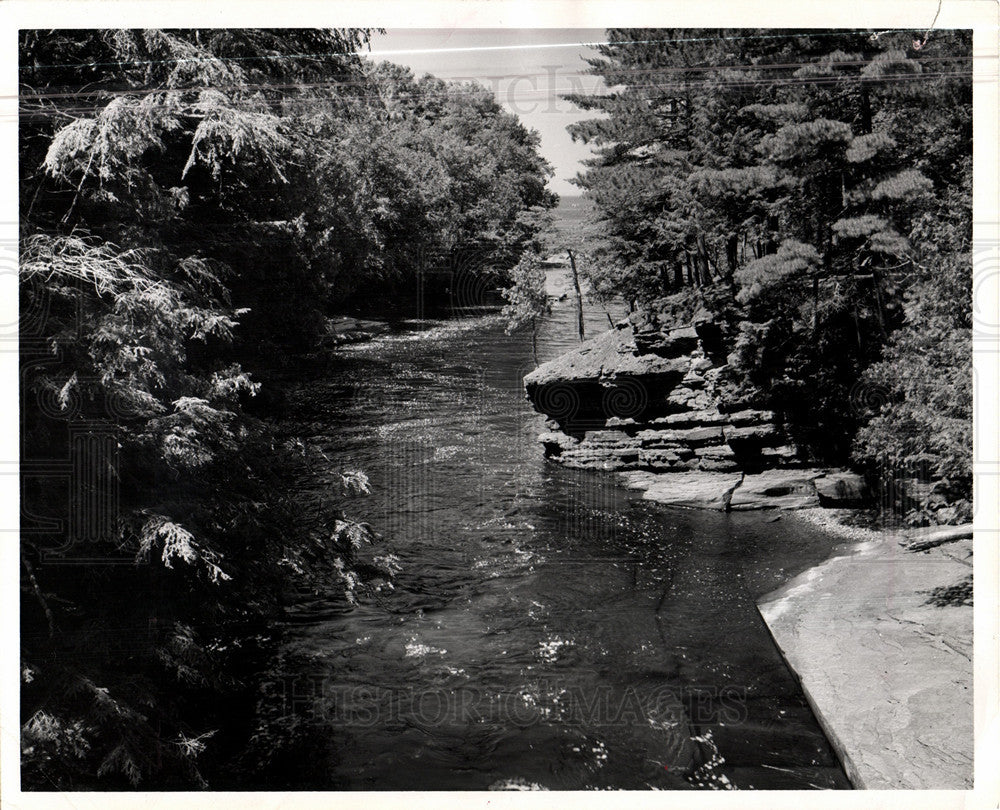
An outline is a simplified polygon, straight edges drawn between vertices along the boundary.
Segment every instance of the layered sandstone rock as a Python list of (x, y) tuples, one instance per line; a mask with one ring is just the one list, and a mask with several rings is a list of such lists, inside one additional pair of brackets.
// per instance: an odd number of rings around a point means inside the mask
[(626, 321), (568, 353), (539, 367), (525, 378), (525, 387), (534, 408), (549, 417), (547, 432), (540, 437), (548, 457), (570, 467), (615, 470), (734, 472), (759, 471), (770, 467), (796, 465), (798, 455), (773, 412), (760, 410), (726, 411), (720, 408), (717, 386), (727, 367), (713, 352), (711, 323), (659, 330), (636, 328)]
[(731, 510), (740, 511), (767, 508), (792, 509), (816, 507), (820, 505), (814, 482), (824, 476), (824, 470), (770, 469), (754, 475), (746, 475), (738, 488), (730, 499), (729, 506)]
[(724, 343), (711, 321), (702, 320), (690, 326), (664, 328), (649, 318), (636, 317), (536, 369), (524, 379), (526, 390), (535, 409), (548, 416), (546, 431), (538, 437), (548, 458), (570, 467), (623, 471), (627, 486), (645, 492), (642, 497), (669, 505), (722, 510), (794, 509), (821, 506), (856, 506), (868, 500), (863, 478), (845, 471), (806, 468), (775, 412), (763, 410), (728, 410), (721, 401), (719, 388), (727, 373)]

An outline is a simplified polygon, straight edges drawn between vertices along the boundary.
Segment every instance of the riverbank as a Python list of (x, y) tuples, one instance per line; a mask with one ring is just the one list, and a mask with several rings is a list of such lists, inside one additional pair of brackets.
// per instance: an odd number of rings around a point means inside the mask
[(722, 407), (721, 383), (730, 369), (711, 321), (693, 319), (689, 327), (632, 318), (534, 370), (523, 381), (531, 404), (548, 418), (540, 440), (547, 458), (569, 468), (617, 470), (628, 489), (642, 492), (642, 499), (673, 507), (729, 513), (773, 511), (768, 520), (807, 520), (847, 544), (835, 556), (803, 572), (756, 603), (778, 650), (796, 677), (853, 785), (860, 788), (958, 789), (972, 787), (972, 531), (952, 526), (909, 534), (859, 526), (852, 509), (873, 501), (862, 477), (847, 470), (809, 467), (776, 412), (751, 410), (732, 412)]
[(804, 692), (856, 789), (971, 789), (973, 782), (973, 676), (972, 539), (955, 530), (943, 544), (920, 543), (930, 532), (894, 532), (860, 528), (844, 522), (850, 511), (811, 509), (796, 514), (848, 540), (838, 555), (804, 572), (758, 601), (758, 609), (787, 662), (800, 681)]
[(842, 541), (829, 559), (802, 572), (776, 590), (761, 597), (756, 603), (777, 647), (794, 674), (854, 787), (864, 789), (971, 789), (973, 776), (973, 679), (972, 526), (949, 526), (903, 531), (860, 525), (857, 509), (820, 507), (818, 494), (827, 478), (850, 481), (849, 473), (815, 470), (771, 470), (759, 475), (702, 472), (658, 474), (633, 471), (620, 473), (629, 488), (643, 491), (643, 498), (669, 506), (725, 511), (774, 510), (776, 519), (806, 521)]

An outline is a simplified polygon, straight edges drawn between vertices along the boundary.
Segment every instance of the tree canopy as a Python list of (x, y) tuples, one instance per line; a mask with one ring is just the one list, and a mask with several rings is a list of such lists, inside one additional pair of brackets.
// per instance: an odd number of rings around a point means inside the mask
[[(684, 301), (689, 309), (708, 307), (728, 327), (733, 370), (732, 405), (750, 402), (782, 410), (800, 442), (821, 460), (844, 462), (848, 456), (890, 475), (912, 470), (919, 458), (967, 494), (971, 481), (966, 431), (957, 424), (970, 421), (967, 366), (969, 343), (968, 294), (971, 277), (971, 31), (934, 31), (925, 41), (906, 32), (676, 29), (611, 29), (589, 64), (610, 90), (604, 94), (571, 96), (580, 107), (603, 114), (570, 127), (572, 136), (592, 146), (594, 156), (576, 181), (597, 206), (604, 233), (594, 246), (602, 260), (589, 265), (594, 288), (622, 292), (638, 306), (668, 308), (666, 297)], [(951, 349), (932, 360), (921, 352), (916, 313), (929, 311)], [(925, 443), (934, 428), (945, 428), (945, 435)], [(864, 395), (873, 385), (881, 388), (879, 398)], [(947, 304), (925, 302), (943, 295)]]
[[(337, 489), (307, 510), (286, 489), (313, 450), (280, 437), (264, 418), (267, 372), (285, 359), (318, 349), (328, 318), (348, 306), (365, 307), (420, 279), (426, 255), (442, 262), (459, 249), (478, 252), (477, 271), (502, 281), (539, 229), (531, 212), (555, 205), (537, 138), (478, 85), (454, 85), (363, 58), (371, 30), (182, 30), (21, 31), (20, 36), (21, 311), (38, 314), (21, 332), (22, 456), (26, 510), (22, 548), (23, 779), (26, 787), (197, 787), (225, 765), (212, 722), (220, 703), (242, 693), (238, 673), (257, 627), (294, 590), (340, 591), (351, 600), (389, 583), (398, 566), (388, 554), (357, 564), (356, 551), (378, 538), (373, 528), (350, 519), (348, 499), (369, 489), (363, 471), (343, 470)], [(44, 471), (68, 454), (77, 468), (69, 492)]]

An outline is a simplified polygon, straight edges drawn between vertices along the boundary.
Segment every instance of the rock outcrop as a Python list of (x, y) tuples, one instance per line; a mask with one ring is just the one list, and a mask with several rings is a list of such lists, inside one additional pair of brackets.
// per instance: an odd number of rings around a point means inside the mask
[[(891, 534), (880, 535), (804, 572), (757, 603), (761, 614), (840, 758), (853, 785), (858, 789), (969, 790), (973, 783), (973, 662), (972, 551), (971, 527), (956, 527), (949, 545), (928, 547), (914, 539), (905, 548), (920, 549), (920, 554), (905, 550)], [(918, 534), (926, 542), (929, 533)]]
[(824, 470), (806, 470), (773, 469), (752, 475), (746, 475), (730, 500), (729, 509), (736, 511), (743, 511), (766, 508), (794, 509), (816, 507), (819, 503), (815, 482), (826, 474)]
[(820, 482), (829, 477), (840, 475), (839, 471), (806, 468), (780, 469), (775, 468), (754, 474), (739, 472), (688, 471), (663, 473), (646, 471), (626, 471), (621, 473), (628, 488), (644, 492), (642, 498), (666, 505), (727, 511), (748, 511), (770, 509), (790, 510), (811, 508), (824, 505), (817, 488)]
[(570, 467), (622, 471), (628, 487), (643, 491), (644, 498), (669, 505), (720, 510), (795, 509), (820, 506), (855, 507), (868, 500), (863, 478), (845, 471), (806, 468), (796, 447), (789, 440), (780, 419), (773, 411), (725, 408), (719, 390), (729, 369), (724, 357), (725, 346), (713, 324), (708, 319), (677, 328), (661, 328), (654, 321), (638, 318), (623, 323), (533, 371), (523, 381), (534, 408), (547, 416), (546, 431), (539, 436), (547, 458)]
[(776, 466), (794, 466), (798, 461), (798, 451), (788, 440), (778, 418), (772, 411), (744, 409), (729, 413), (720, 407), (717, 386), (729, 367), (711, 352), (715, 343), (710, 322), (658, 331), (634, 329), (632, 323), (626, 322), (583, 344), (577, 349), (539, 367), (525, 378), (526, 391), (536, 410), (549, 416), (548, 429), (540, 438), (547, 457), (571, 467), (616, 470), (736, 472), (759, 471)]
[(813, 482), (817, 493), (820, 505), (826, 507), (856, 507), (861, 506), (868, 502), (870, 498), (866, 483), (862, 477), (855, 473), (840, 471), (823, 476)]
[(726, 511), (735, 492), (742, 482), (744, 476), (740, 473), (706, 472), (699, 471), (679, 472), (663, 474), (640, 471), (624, 473), (626, 487), (642, 491), (644, 499), (670, 506)]

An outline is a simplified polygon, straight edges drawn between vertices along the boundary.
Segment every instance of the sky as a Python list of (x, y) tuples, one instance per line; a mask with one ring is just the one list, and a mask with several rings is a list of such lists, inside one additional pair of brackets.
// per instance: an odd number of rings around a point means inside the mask
[(372, 39), (371, 58), (408, 66), (418, 77), (428, 72), (442, 79), (478, 81), (493, 90), (499, 103), (506, 109), (518, 115), (526, 126), (537, 131), (541, 137), (540, 151), (555, 170), (548, 186), (559, 195), (580, 195), (580, 189), (568, 181), (584, 168), (579, 162), (590, 154), (587, 146), (572, 141), (565, 127), (575, 121), (594, 117), (594, 113), (585, 113), (559, 96), (568, 92), (589, 92), (604, 89), (600, 78), (586, 75), (586, 57), (597, 55), (586, 43), (604, 42), (604, 29), (443, 29), (390, 29)]

